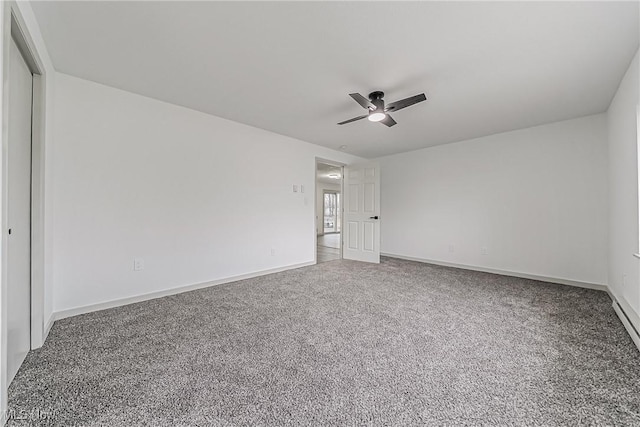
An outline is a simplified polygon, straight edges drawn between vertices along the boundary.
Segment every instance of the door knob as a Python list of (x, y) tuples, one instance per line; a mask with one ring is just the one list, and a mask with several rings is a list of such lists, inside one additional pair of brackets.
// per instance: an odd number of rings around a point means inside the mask
[(376, 220), (380, 218), (377, 216), (373, 216), (369, 218), (372, 219), (376, 219)]

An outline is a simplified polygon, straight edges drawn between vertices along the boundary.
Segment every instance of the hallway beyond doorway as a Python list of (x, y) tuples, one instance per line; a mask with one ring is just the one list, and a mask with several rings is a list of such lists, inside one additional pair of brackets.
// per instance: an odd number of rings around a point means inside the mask
[(340, 250), (340, 233), (331, 233), (317, 236), (317, 263), (321, 263), (341, 259)]

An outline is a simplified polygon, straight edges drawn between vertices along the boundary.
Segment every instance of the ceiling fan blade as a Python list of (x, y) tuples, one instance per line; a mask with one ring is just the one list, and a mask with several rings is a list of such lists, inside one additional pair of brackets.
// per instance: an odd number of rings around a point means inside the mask
[(379, 122), (389, 127), (396, 125), (398, 123), (388, 114), (386, 114), (385, 118)]
[(367, 109), (372, 110), (376, 109), (375, 105), (371, 103), (368, 99), (358, 93), (351, 93), (353, 94), (349, 94), (354, 100), (364, 108)]
[(389, 111), (397, 111), (423, 101), (427, 99), (424, 93), (418, 95), (407, 98), (387, 104), (386, 109), (385, 107), (385, 112)]
[(338, 125), (341, 125), (349, 123), (366, 118), (367, 116), (368, 118), (368, 114), (366, 115), (364, 115), (353, 118), (342, 122), (338, 123)]

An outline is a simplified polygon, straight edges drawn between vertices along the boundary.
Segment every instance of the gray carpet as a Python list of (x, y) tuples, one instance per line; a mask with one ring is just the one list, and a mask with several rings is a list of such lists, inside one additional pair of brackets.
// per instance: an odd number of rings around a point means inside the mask
[(341, 260), (57, 321), (43, 349), (31, 352), (10, 388), (9, 405), (17, 417), (8, 425), (115, 426), (372, 425), (640, 425), (640, 355), (614, 314), (608, 296), (602, 292), (386, 258), (379, 266)]

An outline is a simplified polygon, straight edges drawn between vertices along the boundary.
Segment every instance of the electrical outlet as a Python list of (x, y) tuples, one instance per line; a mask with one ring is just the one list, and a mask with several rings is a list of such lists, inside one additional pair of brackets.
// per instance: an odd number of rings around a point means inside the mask
[(298, 187), (297, 185), (293, 185), (293, 192), (296, 193), (298, 192)]
[(303, 193), (304, 193), (304, 185), (300, 185), (300, 192)]
[(625, 274), (623, 274), (622, 278), (622, 282), (623, 286), (626, 286), (627, 279), (627, 275)]
[(482, 255), (488, 255), (488, 247), (484, 246), (480, 248), (480, 251)]
[(134, 271), (139, 271), (144, 270), (144, 260), (141, 258), (135, 258), (133, 267)]
[(448, 246), (448, 250), (451, 254), (452, 253), (455, 251), (454, 245), (450, 245)]
[(276, 254), (276, 250), (275, 248), (271, 248), (270, 252), (271, 256), (275, 256)]

